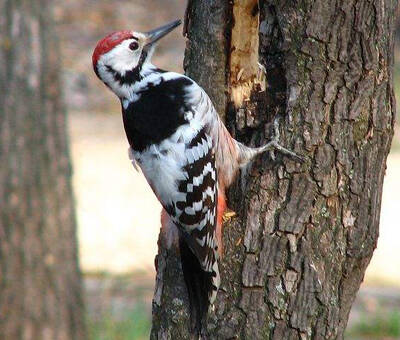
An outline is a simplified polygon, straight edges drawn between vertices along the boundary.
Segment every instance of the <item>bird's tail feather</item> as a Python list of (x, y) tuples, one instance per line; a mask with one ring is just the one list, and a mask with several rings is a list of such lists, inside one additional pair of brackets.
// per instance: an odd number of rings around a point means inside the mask
[(182, 269), (183, 270), (184, 278), (188, 293), (190, 305), (190, 316), (192, 332), (193, 332), (198, 336), (202, 334), (203, 326), (205, 325), (208, 311), (210, 304), (210, 295), (213, 290), (213, 276), (212, 272), (208, 272), (203, 270), (197, 258), (187, 243), (183, 234), (180, 232), (179, 241)]

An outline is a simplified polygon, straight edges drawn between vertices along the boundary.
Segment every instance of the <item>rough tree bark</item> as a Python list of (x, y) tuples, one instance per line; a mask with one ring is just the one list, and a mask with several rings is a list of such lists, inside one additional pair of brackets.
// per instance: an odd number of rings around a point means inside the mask
[(0, 189), (0, 339), (85, 339), (84, 315), (81, 294), (81, 281), (78, 269), (75, 216), (71, 186), (71, 171), (66, 130), (66, 118), (60, 90), (60, 60), (57, 38), (53, 29), (50, 0), (1, 0), (0, 8)]
[[(225, 254), (220, 263), (222, 282), (214, 312), (209, 316), (208, 339), (342, 339), (350, 310), (377, 242), (383, 178), (393, 133), (395, 103), (392, 85), (394, 0), (279, 1), (235, 0), (230, 2), (223, 0), (191, 0), (187, 11), (186, 28), (188, 39), (185, 60), (185, 71), (203, 86), (211, 96), (234, 136), (245, 143), (256, 146), (265, 143), (270, 133), (270, 124), (276, 116), (281, 117), (281, 144), (304, 156), (306, 160), (302, 165), (280, 155), (274, 163), (268, 155), (258, 160), (241, 175), (229, 194), (229, 204), (238, 215), (226, 224), (224, 234)], [(186, 293), (179, 264), (179, 252), (175, 249), (166, 249), (161, 233), (157, 260), (157, 279), (153, 307), (152, 339), (190, 339)], [(264, 68), (267, 80), (263, 79)]]

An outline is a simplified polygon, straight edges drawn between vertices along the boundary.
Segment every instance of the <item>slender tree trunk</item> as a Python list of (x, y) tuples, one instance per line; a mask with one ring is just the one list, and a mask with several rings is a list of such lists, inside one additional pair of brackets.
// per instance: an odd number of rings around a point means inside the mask
[[(187, 11), (186, 30), (189, 38), (185, 61), (187, 74), (197, 80), (209, 93), (234, 136), (248, 145), (259, 145), (267, 141), (272, 120), (280, 116), (280, 143), (307, 158), (303, 165), (278, 154), (276, 162), (265, 156), (243, 172), (229, 193), (229, 204), (238, 215), (224, 226), (224, 257), (220, 262), (222, 282), (213, 313), (209, 316), (208, 339), (342, 339), (351, 307), (377, 243), (383, 178), (393, 133), (395, 103), (392, 85), (394, 0), (277, 1), (235, 0), (231, 2), (223, 0), (202, 1), (191, 0)], [(187, 299), (176, 249), (166, 249), (162, 233), (159, 244), (157, 281), (153, 307), (152, 339), (189, 339)]]
[(78, 269), (75, 219), (71, 183), (71, 171), (66, 130), (66, 118), (60, 90), (60, 62), (57, 38), (54, 33), (52, 22), (51, 2), (47, 0), (1, 0), (0, 8), (0, 189), (0, 339), (83, 339), (85, 335), (83, 306), (81, 294), (81, 281)]

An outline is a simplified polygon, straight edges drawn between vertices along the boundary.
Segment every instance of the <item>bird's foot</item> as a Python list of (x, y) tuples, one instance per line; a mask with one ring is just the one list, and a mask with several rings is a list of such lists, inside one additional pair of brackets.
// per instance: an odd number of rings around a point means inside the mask
[(263, 146), (264, 151), (270, 151), (271, 157), (274, 161), (275, 159), (275, 151), (277, 151), (289, 156), (300, 162), (304, 162), (305, 159), (301, 156), (290, 150), (284, 147), (279, 144), (280, 135), (279, 128), (279, 117), (277, 117), (274, 121), (274, 133), (272, 138), (270, 142)]

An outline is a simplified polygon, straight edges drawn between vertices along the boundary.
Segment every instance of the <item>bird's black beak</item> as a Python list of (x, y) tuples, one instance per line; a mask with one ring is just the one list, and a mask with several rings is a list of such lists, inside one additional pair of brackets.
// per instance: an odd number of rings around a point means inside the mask
[(149, 45), (153, 44), (173, 30), (175, 28), (181, 24), (181, 20), (176, 20), (174, 21), (169, 23), (165, 25), (148, 32), (145, 33), (146, 39), (145, 45)]

